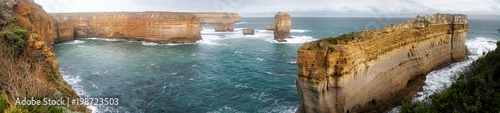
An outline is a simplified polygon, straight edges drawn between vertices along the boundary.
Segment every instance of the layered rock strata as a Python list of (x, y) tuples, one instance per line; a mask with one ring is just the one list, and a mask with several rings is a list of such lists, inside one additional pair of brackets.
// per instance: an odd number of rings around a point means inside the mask
[(417, 17), (399, 25), (391, 25), (379, 30), (362, 31), (362, 32), (343, 35), (336, 38), (327, 38), (303, 44), (298, 51), (298, 56), (297, 63), (299, 67), (297, 83), (300, 105), (297, 112), (333, 112), (337, 113), (348, 112), (362, 112), (388, 106), (395, 103), (399, 103), (403, 97), (414, 95), (406, 92), (412, 89), (412, 84), (416, 81), (421, 81), (418, 75), (425, 75), (432, 70), (455, 61), (466, 59), (467, 48), (465, 42), (468, 26), (468, 20), (466, 15), (454, 14), (436, 14), (431, 16)]
[(289, 14), (281, 12), (280, 12), (275, 15), (275, 21), (273, 25), (274, 25), (274, 39), (278, 41), (279, 42), (286, 42), (285, 38), (291, 38), (290, 34), (291, 24), (291, 18)]
[(270, 24), (264, 28), (267, 30), (274, 30), (275, 28), (274, 22), (273, 24)]
[(254, 35), (254, 31), (255, 33), (254, 29), (250, 28), (247, 28), (242, 30), (244, 35)]
[(241, 22), (241, 20), (240, 16), (236, 13), (192, 13), (195, 15), (199, 18), (200, 22), (200, 23), (205, 24), (217, 24), (234, 23)]
[(230, 32), (234, 31), (234, 25), (232, 24), (227, 23), (225, 24), (219, 24), (215, 26), (215, 31), (218, 32)]
[(103, 38), (109, 38), (122, 39), (153, 42), (160, 43), (193, 43), (201, 39), (200, 31), (202, 30), (198, 19), (194, 14), (190, 13), (164, 12), (115, 12), (111, 13), (65, 13), (51, 14), (54, 19), (55, 32), (57, 33), (57, 37), (56, 42), (60, 42), (73, 39), (74, 38), (88, 38), (92, 37)]

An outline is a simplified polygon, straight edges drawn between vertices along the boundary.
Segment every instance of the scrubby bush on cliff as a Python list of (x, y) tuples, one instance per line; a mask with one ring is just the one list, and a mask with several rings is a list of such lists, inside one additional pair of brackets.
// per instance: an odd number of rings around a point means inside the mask
[(405, 113), (410, 112), (500, 112), (500, 41), (496, 44), (498, 46), (496, 50), (489, 52), (483, 57), (475, 61), (469, 66), (465, 69), (463, 74), (460, 75), (457, 81), (453, 83), (449, 88), (442, 92), (430, 96), (429, 102), (413, 102), (409, 101), (402, 104), (401, 112)]
[(341, 35), (337, 37), (332, 37), (324, 38), (323, 41), (325, 41), (329, 43), (335, 45), (340, 43), (338, 42), (344, 41), (346, 43), (350, 41), (352, 41), (358, 39), (363, 39), (364, 37), (358, 33), (357, 33), (352, 32), (348, 33)]
[[(5, 20), (1, 17), (0, 19), (3, 23), (0, 27), (0, 113), (7, 112), (59, 112), (68, 111), (64, 107), (58, 106), (29, 105), (16, 105), (14, 101), (18, 98), (28, 97), (26, 98), (34, 97), (41, 101), (44, 98), (50, 98), (55, 99), (61, 97), (72, 97), (60, 84), (60, 82), (64, 82), (57, 70), (50, 66), (48, 61), (44, 61), (47, 57), (40, 51), (34, 50), (36, 49), (27, 47), (27, 39), (29, 35), (27, 31), (23, 29), (22, 25), (14, 18)], [(77, 106), (72, 110), (79, 111), (84, 111), (86, 110), (85, 106)]]
[(28, 33), (26, 30), (18, 29), (12, 29), (14, 30), (1, 31), (0, 34), (1, 42), (5, 44), (7, 47), (9, 52), (10, 51), (11, 51), (17, 54), (21, 53), (23, 50), (26, 44), (25, 40), (28, 35)]
[(0, 95), (0, 113), (1, 113), (6, 109), (8, 108), (8, 104), (3, 95)]
[(424, 24), (426, 27), (430, 25), (431, 23), (431, 22), (425, 19), (423, 20), (419, 21), (423, 23), (424, 23)]

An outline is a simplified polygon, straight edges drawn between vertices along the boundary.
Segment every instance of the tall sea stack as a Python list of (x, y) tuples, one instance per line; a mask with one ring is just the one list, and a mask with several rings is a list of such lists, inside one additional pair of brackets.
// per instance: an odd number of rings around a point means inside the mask
[[(291, 18), (289, 14), (281, 12), (280, 12), (275, 15), (274, 30), (274, 39), (278, 41), (279, 42), (286, 42), (285, 38), (291, 38), (290, 34), (291, 24)], [(266, 28), (267, 30), (267, 27)]]
[(382, 29), (377, 30), (363, 31), (356, 33), (350, 33), (334, 38), (327, 38), (303, 44), (298, 51), (298, 57), (297, 62), (299, 69), (297, 83), (300, 105), (297, 112), (333, 112), (337, 113), (354, 112), (363, 112), (369, 110), (389, 108), (392, 104), (398, 103), (402, 100), (411, 98), (414, 93), (410, 93), (417, 89), (415, 85), (423, 82), (424, 76), (432, 70), (448, 64), (452, 62), (466, 59), (467, 48), (465, 42), (468, 26), (468, 20), (466, 15), (454, 14), (436, 14), (431, 16), (417, 17), (399, 25), (390, 25)]

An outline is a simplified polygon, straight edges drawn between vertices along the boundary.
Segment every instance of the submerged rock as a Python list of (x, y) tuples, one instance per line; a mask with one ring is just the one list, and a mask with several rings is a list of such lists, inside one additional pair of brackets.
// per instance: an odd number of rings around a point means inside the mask
[(297, 112), (334, 112), (338, 113), (353, 112), (362, 112), (374, 110), (381, 110), (392, 107), (391, 105), (398, 103), (402, 100), (410, 99), (416, 90), (422, 87), (421, 83), (425, 80), (425, 75), (432, 70), (448, 64), (452, 62), (466, 59), (467, 48), (465, 44), (465, 40), (468, 28), (468, 20), (466, 15), (454, 14), (437, 14), (430, 16), (417, 17), (399, 25), (391, 25), (379, 30), (362, 31), (357, 33), (353, 33), (345, 34), (335, 38), (327, 38), (303, 44), (298, 51), (298, 56), (297, 60), (298, 68), (298, 77), (296, 83), (299, 96), (300, 105)]
[(254, 29), (250, 28), (245, 28), (247, 29), (243, 29), (243, 34), (246, 35), (254, 35)]

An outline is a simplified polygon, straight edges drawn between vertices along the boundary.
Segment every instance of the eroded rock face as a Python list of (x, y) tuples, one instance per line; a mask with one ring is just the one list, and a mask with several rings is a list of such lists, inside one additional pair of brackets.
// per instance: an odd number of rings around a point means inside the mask
[(194, 13), (199, 19), (201, 24), (217, 24), (234, 23), (241, 22), (241, 20), (240, 16), (236, 13)]
[(54, 19), (58, 37), (55, 41), (61, 41), (72, 40), (73, 37), (78, 38), (88, 38), (92, 37), (103, 38), (112, 38), (143, 41), (162, 43), (193, 43), (201, 39), (200, 31), (202, 30), (199, 21), (195, 15), (191, 13), (163, 12), (115, 12), (113, 13), (67, 13), (51, 14)]
[(234, 26), (235, 25), (231, 24), (225, 23), (227, 24), (219, 24), (215, 26), (215, 31), (218, 32), (230, 32), (234, 31)]
[(279, 42), (286, 42), (285, 38), (291, 38), (290, 34), (291, 24), (291, 18), (289, 14), (281, 12), (280, 12), (275, 15), (274, 30), (274, 39), (278, 41)]
[(274, 22), (273, 24), (270, 24), (264, 28), (267, 30), (274, 30), (275, 28)]
[(299, 67), (297, 83), (297, 88), (300, 102), (300, 106), (297, 112), (334, 112), (338, 113), (347, 112), (360, 112), (387, 107), (404, 99), (410, 98), (413, 93), (406, 93), (413, 88), (411, 86), (414, 80), (421, 81), (419, 77), (426, 74), (432, 70), (455, 61), (465, 60), (467, 49), (465, 42), (468, 26), (468, 20), (466, 15), (436, 14), (431, 16), (417, 17), (399, 25), (391, 25), (379, 30), (363, 31), (338, 40), (328, 39), (324, 39), (303, 44), (298, 51), (298, 56), (297, 63)]
[(247, 29), (243, 29), (243, 34), (246, 35), (254, 35), (254, 31), (255, 33), (254, 29), (250, 28), (245, 28)]

